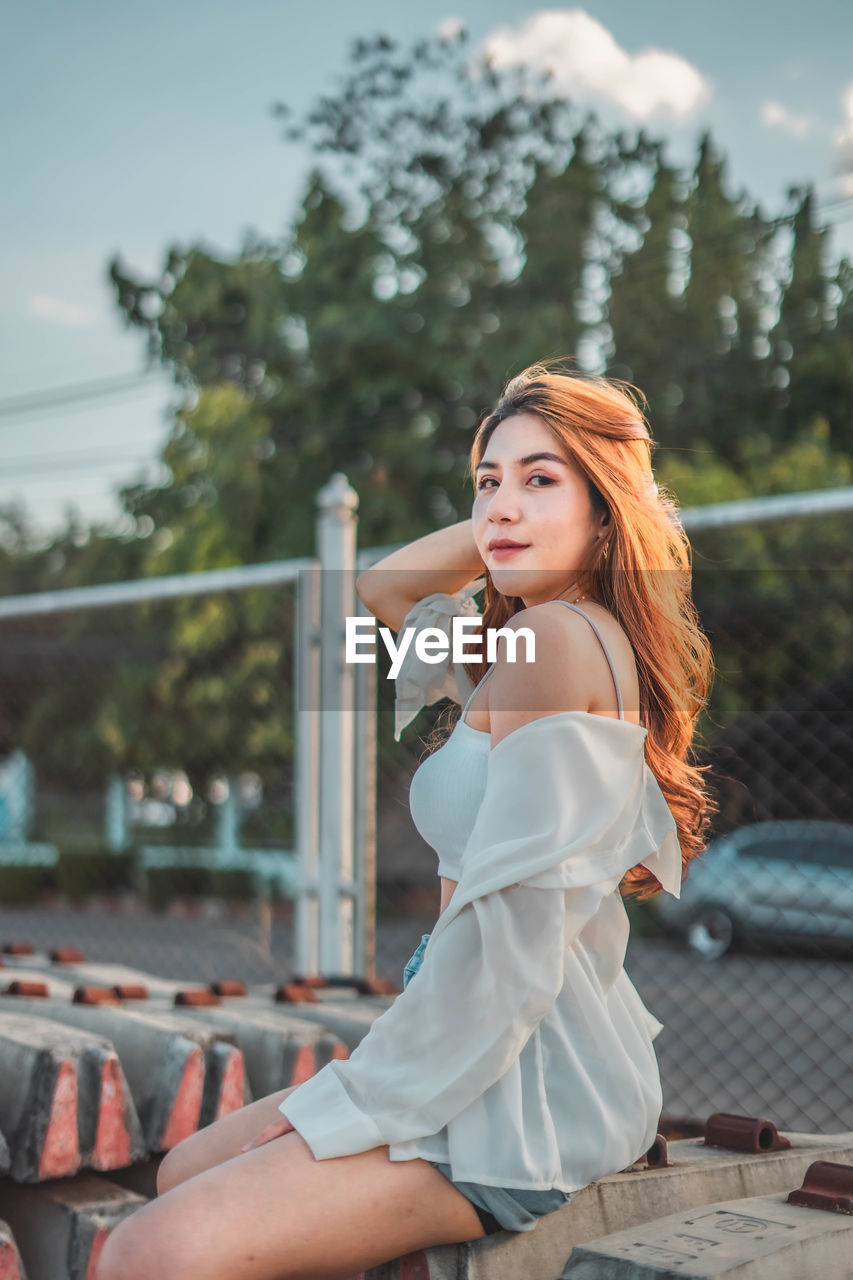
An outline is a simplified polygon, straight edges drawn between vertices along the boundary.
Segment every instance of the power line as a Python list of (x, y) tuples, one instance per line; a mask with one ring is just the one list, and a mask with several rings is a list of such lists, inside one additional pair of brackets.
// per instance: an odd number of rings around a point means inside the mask
[[(0, 417), (10, 417), (105, 397), (154, 385), (150, 372), (127, 374), (80, 383), (62, 385), (41, 391), (8, 397), (0, 397)], [(711, 251), (714, 244), (728, 239), (734, 235), (743, 235), (748, 231), (746, 215), (742, 215), (742, 223), (738, 226), (725, 228), (714, 236), (701, 240), (699, 258)], [(654, 270), (657, 265), (664, 265), (670, 260), (671, 248), (662, 254), (644, 259), (640, 271), (634, 271), (633, 278)], [(840, 197), (814, 208), (815, 216), (830, 210), (853, 206), (853, 197)], [(764, 230), (782, 226), (793, 221), (797, 215), (795, 211), (763, 221)], [(853, 218), (853, 207), (849, 213), (826, 223), (824, 227), (814, 229), (823, 232)], [(628, 262), (637, 250), (632, 250), (625, 255)], [(742, 251), (736, 248), (731, 256), (741, 256)]]
[(75, 402), (100, 398), (144, 386), (155, 386), (149, 373), (134, 373), (50, 388), (40, 392), (0, 398), (0, 416), (7, 417), (65, 405)]
[(40, 460), (35, 456), (23, 457), (2, 463), (2, 477), (36, 475), (44, 478), (67, 471), (123, 465), (131, 466), (142, 464), (160, 465), (159, 457), (141, 456), (137, 453), (105, 454), (100, 450), (94, 451), (81, 450), (77, 453), (57, 456), (51, 455), (48, 459), (52, 465), (46, 467), (44, 456)]

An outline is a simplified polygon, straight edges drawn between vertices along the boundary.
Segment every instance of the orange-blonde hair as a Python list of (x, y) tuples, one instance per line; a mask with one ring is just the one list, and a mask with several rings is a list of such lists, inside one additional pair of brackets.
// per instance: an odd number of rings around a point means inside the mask
[[(644, 753), (676, 820), (683, 867), (704, 848), (712, 814), (718, 810), (703, 776), (710, 768), (690, 761), (696, 719), (706, 704), (714, 674), (711, 646), (701, 627), (691, 594), (691, 548), (678, 516), (678, 503), (671, 492), (656, 485), (650, 461), (654, 443), (641, 404), (648, 404), (641, 390), (619, 379), (551, 371), (550, 361), (534, 363), (507, 383), (498, 401), (477, 428), (470, 455), (471, 478), (476, 490), (476, 468), (498, 423), (518, 413), (533, 413), (543, 421), (586, 477), (594, 510), (610, 510), (610, 534), (593, 564), (582, 567), (577, 576), (579, 591), (607, 608), (619, 622), (632, 644), (638, 667), (641, 723), (648, 727)], [(522, 598), (502, 596), (494, 587), (487, 569), (481, 630), (500, 627), (524, 606)], [(627, 872), (619, 888), (643, 902), (661, 889), (658, 880), (640, 864)], [(486, 674), (486, 659), (464, 665), (475, 685)]]

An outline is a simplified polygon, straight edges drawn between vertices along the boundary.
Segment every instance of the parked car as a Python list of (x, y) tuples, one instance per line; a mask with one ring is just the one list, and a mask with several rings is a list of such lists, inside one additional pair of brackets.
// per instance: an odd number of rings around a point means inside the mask
[(853, 825), (812, 820), (777, 820), (751, 824), (710, 842), (703, 853), (689, 863), (680, 899), (662, 893), (657, 899), (659, 919), (679, 932), (693, 951), (706, 959), (716, 959), (740, 941), (770, 937), (853, 944)]

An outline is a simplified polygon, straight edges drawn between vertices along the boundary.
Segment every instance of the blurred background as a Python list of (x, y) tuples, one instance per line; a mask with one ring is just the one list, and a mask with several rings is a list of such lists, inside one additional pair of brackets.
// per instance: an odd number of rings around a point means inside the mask
[[(627, 970), (665, 1029), (657, 1041), (668, 1113), (689, 1117), (723, 1109), (770, 1115), (782, 1128), (853, 1129), (850, 968), (853, 927), (853, 666), (850, 659), (853, 450), (853, 15), (828, 0), (767, 10), (724, 2), (705, 15), (668, 2), (558, 9), (487, 0), (406, 9), (389, 3), (147, 5), (144, 14), (93, 0), (73, 6), (38, 1), (9, 11), (0, 82), (5, 132), (0, 351), (0, 939), (82, 947), (88, 959), (120, 960), (175, 978), (285, 979), (294, 966), (296, 580), (192, 594), (191, 575), (315, 556), (318, 494), (339, 471), (356, 492), (359, 549), (389, 548), (471, 515), (465, 470), (474, 429), (509, 377), (537, 359), (567, 355), (579, 369), (631, 380), (648, 396), (656, 477), (678, 495), (694, 550), (694, 600), (715, 649), (717, 679), (697, 736), (698, 758), (712, 764), (720, 815), (683, 903), (633, 907)], [(445, 703), (429, 707), (393, 742), (393, 691), (379, 678), (375, 703), (375, 973), (394, 982), (439, 908), (434, 856), (408, 814), (408, 782)], [(75, 589), (77, 596), (27, 611), (26, 597)], [(96, 607), (83, 589), (134, 584)], [(161, 598), (151, 584), (187, 574), (186, 589)]]

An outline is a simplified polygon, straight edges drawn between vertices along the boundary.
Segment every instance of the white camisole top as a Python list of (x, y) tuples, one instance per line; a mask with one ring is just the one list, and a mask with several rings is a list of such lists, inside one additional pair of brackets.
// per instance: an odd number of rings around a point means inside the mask
[[(409, 805), (413, 822), (420, 835), (438, 855), (438, 875), (458, 882), (461, 876), (461, 857), (473, 829), (486, 785), (491, 738), (489, 732), (476, 730), (465, 722), (465, 716), (475, 693), (495, 669), (493, 665), (470, 694), (447, 741), (422, 762), (412, 777), (409, 792)], [(573, 603), (560, 599), (555, 601), (581, 614), (592, 626), (602, 646), (610, 668), (616, 690), (619, 720), (624, 719), (622, 696), (613, 660), (598, 626), (583, 610)]]

